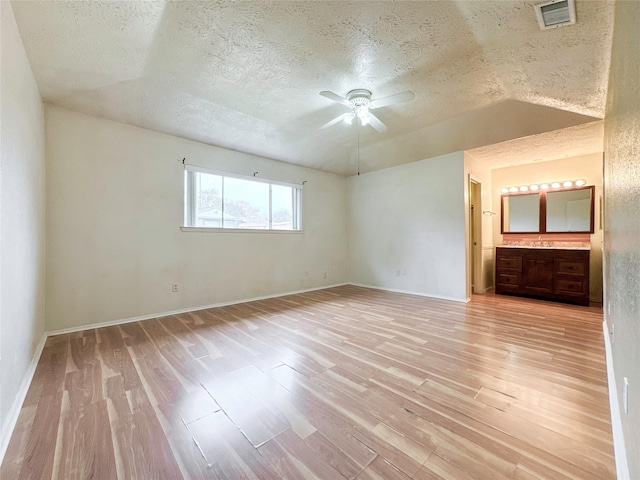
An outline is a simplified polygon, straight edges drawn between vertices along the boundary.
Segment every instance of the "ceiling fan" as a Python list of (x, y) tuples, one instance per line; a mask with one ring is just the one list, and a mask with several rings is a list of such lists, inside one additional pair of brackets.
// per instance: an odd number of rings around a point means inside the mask
[(364, 89), (355, 89), (348, 92), (346, 97), (342, 97), (330, 91), (321, 91), (320, 95), (325, 97), (348, 108), (349, 111), (324, 124), (321, 129), (330, 127), (342, 121), (350, 125), (356, 117), (362, 126), (371, 125), (377, 132), (383, 132), (387, 130), (386, 125), (373, 114), (370, 110), (409, 101), (415, 97), (414, 93), (410, 91), (403, 92), (375, 100), (371, 100), (371, 91)]

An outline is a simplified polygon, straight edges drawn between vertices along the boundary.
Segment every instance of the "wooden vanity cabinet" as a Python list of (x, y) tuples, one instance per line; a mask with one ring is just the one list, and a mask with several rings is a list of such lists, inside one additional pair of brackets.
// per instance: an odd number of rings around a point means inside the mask
[(558, 300), (583, 305), (589, 305), (589, 250), (581, 250), (519, 248), (497, 247), (495, 261), (496, 269), (495, 292), (499, 294), (511, 294), (531, 296)]

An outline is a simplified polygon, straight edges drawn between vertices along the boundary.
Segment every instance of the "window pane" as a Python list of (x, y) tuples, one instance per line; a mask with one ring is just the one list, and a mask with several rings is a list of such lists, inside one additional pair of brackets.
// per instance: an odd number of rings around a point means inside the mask
[(240, 179), (229, 177), (224, 177), (224, 213), (223, 228), (236, 228), (269, 229), (269, 184)]
[(210, 173), (185, 168), (185, 226), (211, 228), (275, 230), (297, 230), (301, 228), (300, 212), (301, 190), (294, 186), (275, 185), (248, 178), (227, 177), (214, 172)]
[(272, 185), (272, 229), (281, 230), (293, 230), (295, 225), (294, 218), (294, 211), (295, 213), (294, 203), (295, 199), (294, 194), (294, 189), (295, 188), (277, 185)]
[(195, 227), (205, 227), (218, 228), (222, 226), (222, 177), (220, 176), (202, 173), (195, 173), (195, 187), (196, 191), (195, 204)]

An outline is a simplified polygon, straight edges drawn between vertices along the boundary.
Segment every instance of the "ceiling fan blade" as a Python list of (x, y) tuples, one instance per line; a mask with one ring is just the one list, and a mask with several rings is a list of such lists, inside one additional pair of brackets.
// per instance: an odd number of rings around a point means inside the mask
[(338, 123), (344, 119), (350, 113), (346, 113), (337, 117), (321, 126), (320, 129), (323, 129), (328, 128)]
[(387, 128), (385, 124), (374, 115), (370, 112), (369, 113), (369, 123), (374, 129), (380, 133), (387, 131)]
[(322, 91), (321, 90), (320, 95), (333, 101), (337, 103), (341, 104), (350, 108), (352, 107), (351, 103), (344, 98), (330, 91)]
[(378, 108), (394, 104), (401, 103), (413, 100), (415, 96), (414, 92), (408, 91), (403, 92), (375, 100), (370, 103), (370, 108)]

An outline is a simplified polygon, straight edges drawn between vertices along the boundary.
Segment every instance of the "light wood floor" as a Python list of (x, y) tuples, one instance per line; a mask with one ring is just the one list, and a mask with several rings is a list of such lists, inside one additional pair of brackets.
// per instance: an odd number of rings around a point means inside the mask
[(468, 305), (347, 286), (48, 338), (2, 467), (1, 479), (177, 479), (181, 478), (250, 479), (475, 479), (615, 479), (600, 309), (492, 295), (476, 296)]

